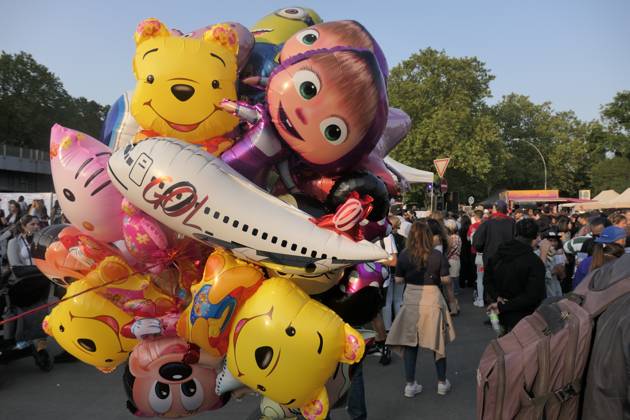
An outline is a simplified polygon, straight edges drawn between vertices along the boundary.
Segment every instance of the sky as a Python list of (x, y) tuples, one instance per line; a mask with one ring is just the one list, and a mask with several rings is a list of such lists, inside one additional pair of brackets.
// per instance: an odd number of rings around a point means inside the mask
[(444, 0), (440, 1), (410, 0), (365, 1), (353, 0), (294, 1), (258, 0), (186, 0), (125, 0), (90, 1), (82, 0), (0, 0), (0, 50), (10, 53), (27, 52), (57, 75), (71, 95), (85, 97), (103, 104), (110, 104), (125, 91), (134, 88), (131, 62), (134, 51), (133, 33), (137, 24), (146, 17), (157, 17), (169, 26), (185, 32), (221, 21), (237, 21), (248, 27), (270, 12), (286, 6), (304, 6), (314, 8), (324, 20), (354, 19), (363, 24), (379, 43), (392, 67), (419, 50), (429, 47), (444, 51), (452, 57), (477, 56), (497, 78), (491, 84), (493, 96), (488, 102), (495, 103), (504, 95), (514, 92), (529, 96), (534, 103), (550, 102), (556, 111), (574, 110), (582, 120), (598, 119), (601, 106), (611, 101), (617, 91), (630, 90), (630, 0)]

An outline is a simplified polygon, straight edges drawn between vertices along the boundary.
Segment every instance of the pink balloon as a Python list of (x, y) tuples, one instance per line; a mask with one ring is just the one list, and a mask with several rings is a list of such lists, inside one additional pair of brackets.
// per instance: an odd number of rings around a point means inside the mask
[(55, 124), (51, 130), (50, 147), (51, 169), (55, 188), (59, 202), (64, 213), (71, 223), (85, 233), (96, 239), (107, 242), (111, 242), (122, 239), (122, 221), (123, 215), (120, 205), (123, 197), (112, 185), (107, 172), (107, 164), (112, 152), (109, 148), (97, 140), (83, 133)]
[(122, 203), (122, 208), (125, 214), (123, 221), (123, 232), (126, 246), (132, 256), (147, 265), (152, 272), (160, 272), (163, 267), (159, 263), (160, 260), (166, 260), (168, 247), (169, 246), (168, 237), (158, 222), (134, 206), (125, 198)]

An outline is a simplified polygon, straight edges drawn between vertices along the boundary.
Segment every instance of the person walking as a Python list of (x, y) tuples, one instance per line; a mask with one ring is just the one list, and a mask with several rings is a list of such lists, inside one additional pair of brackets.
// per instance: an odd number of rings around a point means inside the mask
[(487, 221), (480, 225), (474, 236), (473, 244), (476, 250), (483, 253), (483, 257), (484, 267), (487, 269), (488, 260), (495, 255), (500, 245), (514, 238), (514, 227), (515, 223), (513, 219), (507, 216), (507, 202), (500, 200), (495, 203), (493, 209), (493, 213)]
[(446, 376), (446, 344), (455, 339), (455, 332), (446, 303), (439, 288), (440, 284), (447, 281), (449, 275), (448, 264), (445, 256), (433, 247), (433, 235), (426, 222), (415, 222), (410, 229), (406, 248), (399, 254), (395, 281), (406, 285), (402, 307), (393, 324), (387, 339), (387, 345), (402, 349), (406, 384), (402, 395), (410, 398), (421, 392), (423, 388), (416, 380), (416, 364), (419, 347), (433, 350), (438, 381), (437, 390), (438, 395), (445, 395), (451, 390), (451, 385)]
[(458, 283), (461, 270), (460, 258), (462, 245), (461, 239), (458, 233), (458, 227), (456, 221), (453, 219), (448, 219), (444, 222), (448, 233), (448, 250), (446, 254), (449, 265), (449, 273), (450, 281), (446, 286), (447, 297), (451, 315), (459, 315), (460, 309), (458, 301), (455, 294), (455, 288)]
[(499, 320), (506, 332), (510, 331), (520, 320), (534, 311), (545, 298), (546, 291), (545, 282), (545, 267), (542, 261), (534, 252), (534, 248), (538, 239), (538, 226), (533, 219), (524, 219), (515, 226), (516, 238), (500, 245), (498, 250), (488, 261), (484, 274), (484, 285), (485, 291), (492, 303), (487, 308), (488, 312), (496, 312), (499, 316)]
[(462, 214), (460, 218), (459, 236), (462, 244), (460, 258), (460, 272), (459, 285), (461, 288), (474, 287), (474, 283), (476, 278), (476, 274), (472, 250), (471, 243), (467, 235), (472, 222), (470, 217), (466, 214)]
[[(485, 307), (484, 299), (483, 280), (484, 271), (483, 260), (483, 254), (472, 245), (471, 245), (471, 249), (476, 269), (476, 291), (473, 305), (477, 307)], [(469, 242), (472, 244), (474, 236), (479, 227), (484, 220), (484, 214), (482, 210), (478, 209), (474, 211), (472, 222), (467, 234)]]

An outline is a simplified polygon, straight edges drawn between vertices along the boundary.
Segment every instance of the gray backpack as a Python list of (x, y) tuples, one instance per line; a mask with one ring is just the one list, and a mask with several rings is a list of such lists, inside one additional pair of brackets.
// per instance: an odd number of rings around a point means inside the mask
[(577, 419), (581, 410), (580, 403), (586, 373), (585, 369), (591, 350), (594, 323), (599, 315), (614, 301), (630, 292), (630, 255), (627, 254), (589, 274), (574, 291), (563, 298), (548, 299), (532, 314), (521, 320), (511, 332), (500, 338), (491, 341), (482, 356), (477, 372), (477, 420), (520, 420), (555, 419), (570, 420)]

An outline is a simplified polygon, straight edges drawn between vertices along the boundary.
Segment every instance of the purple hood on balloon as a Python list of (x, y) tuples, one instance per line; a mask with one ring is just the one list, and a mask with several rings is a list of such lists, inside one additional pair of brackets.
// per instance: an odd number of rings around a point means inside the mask
[[(381, 86), (378, 86), (379, 98), (374, 117), (363, 138), (355, 148), (339, 159), (333, 162), (321, 165), (306, 161), (311, 167), (316, 168), (321, 174), (333, 174), (341, 172), (356, 165), (363, 157), (372, 151), (384, 131), (387, 122), (388, 114), (388, 102), (387, 91), (381, 68), (377, 58), (371, 50), (347, 47), (332, 47), (334, 48), (317, 49), (304, 52), (291, 57), (284, 61), (276, 67), (269, 77), (269, 86), (274, 76), (292, 65), (308, 59), (314, 56), (324, 54), (338, 52), (352, 52), (358, 54), (371, 67), (372, 73), (376, 79), (375, 82)], [(357, 104), (358, 109), (361, 104)]]

